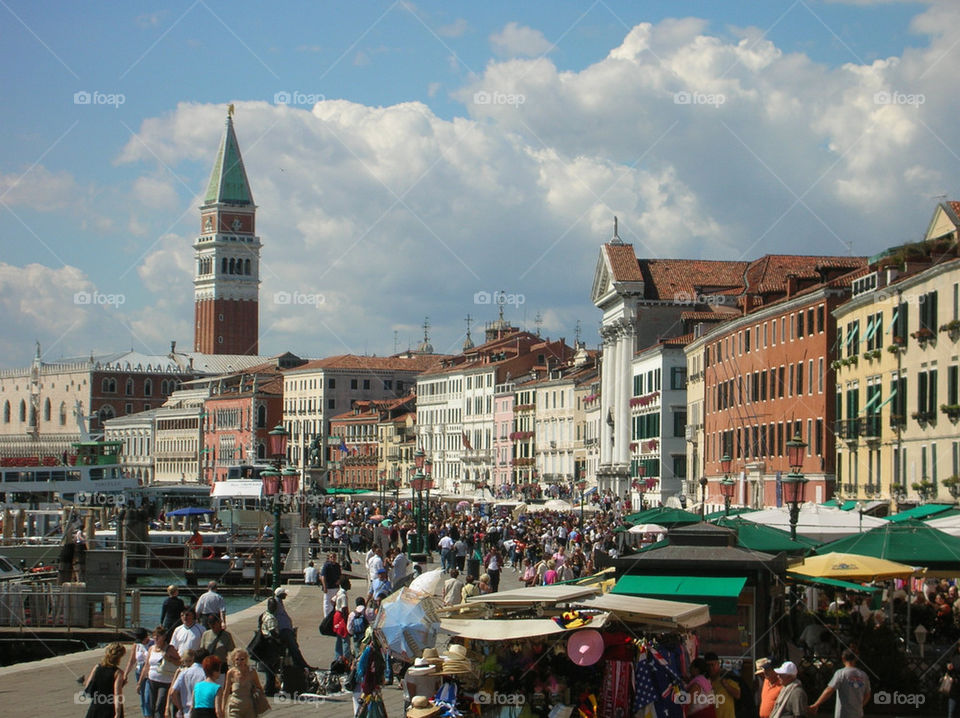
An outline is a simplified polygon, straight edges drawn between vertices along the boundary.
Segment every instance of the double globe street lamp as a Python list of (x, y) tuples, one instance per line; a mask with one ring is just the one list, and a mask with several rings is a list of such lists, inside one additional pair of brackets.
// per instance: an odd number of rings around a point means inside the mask
[(416, 470), (410, 482), (414, 507), (416, 526), (416, 546), (408, 540), (408, 552), (411, 556), (415, 553), (425, 553), (427, 545), (427, 526), (424, 508), (423, 492), (427, 491), (427, 512), (429, 508), (429, 492), (432, 487), (432, 461), (425, 460), (425, 452), (420, 448), (414, 454), (414, 461)]
[(290, 434), (284, 429), (283, 424), (279, 423), (268, 432), (270, 451), (274, 461), (274, 468), (261, 472), (264, 494), (273, 499), (273, 513), (274, 517), (273, 534), (272, 583), (274, 591), (280, 584), (280, 540), (282, 496), (288, 499), (297, 492), (299, 475), (296, 469), (289, 466), (280, 471), (286, 455), (287, 440)]
[(729, 476), (731, 468), (732, 458), (726, 453), (721, 459), (721, 467), (725, 477), (720, 482), (720, 488), (724, 501), (724, 516), (728, 517), (731, 503), (735, 490), (736, 482)]
[(782, 479), (782, 495), (784, 502), (788, 504), (790, 508), (789, 520), (791, 538), (795, 541), (797, 533), (796, 529), (799, 518), (800, 508), (804, 501), (804, 490), (808, 480), (801, 472), (803, 464), (804, 451), (807, 445), (798, 434), (786, 442), (788, 461), (791, 471), (786, 478)]

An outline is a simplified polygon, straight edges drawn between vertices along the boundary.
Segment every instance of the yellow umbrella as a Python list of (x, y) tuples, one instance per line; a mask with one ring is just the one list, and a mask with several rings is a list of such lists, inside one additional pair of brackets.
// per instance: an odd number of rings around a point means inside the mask
[(802, 563), (787, 569), (792, 573), (819, 578), (846, 579), (865, 581), (894, 578), (906, 578), (917, 572), (912, 566), (879, 558), (845, 553), (829, 553), (806, 558)]

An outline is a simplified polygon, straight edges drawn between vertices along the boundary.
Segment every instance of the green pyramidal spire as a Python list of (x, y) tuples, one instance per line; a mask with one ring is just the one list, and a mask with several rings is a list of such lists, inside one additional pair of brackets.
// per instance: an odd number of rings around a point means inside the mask
[(224, 203), (238, 205), (253, 205), (253, 199), (232, 121), (233, 109), (231, 104), (227, 117), (226, 125), (210, 178), (204, 200), (204, 204)]

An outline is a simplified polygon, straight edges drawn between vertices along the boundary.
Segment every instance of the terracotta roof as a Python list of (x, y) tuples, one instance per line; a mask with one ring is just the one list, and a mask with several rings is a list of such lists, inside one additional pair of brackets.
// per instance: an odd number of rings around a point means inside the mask
[(684, 346), (692, 342), (695, 338), (693, 333), (689, 333), (684, 335), (663, 339), (660, 343), (664, 345), (673, 346)]
[(954, 216), (953, 218), (956, 223), (960, 217), (960, 202), (956, 201), (948, 201), (944, 203), (952, 212)]
[(852, 270), (865, 266), (866, 260), (862, 257), (836, 256), (774, 255), (766, 255), (752, 262), (746, 274), (749, 292), (753, 294), (777, 293), (785, 291), (788, 276), (793, 276), (799, 279), (820, 280), (823, 276), (823, 270)]
[(722, 290), (743, 287), (743, 274), (749, 265), (744, 261), (698, 260), (674, 259), (642, 259), (637, 263), (645, 282), (645, 298), (656, 300), (694, 301), (698, 295), (718, 293)]
[(322, 359), (310, 361), (303, 365), (286, 371), (286, 373), (297, 373), (314, 370), (329, 369), (405, 371), (421, 372), (434, 365), (447, 355), (430, 354), (426, 355), (412, 355), (408, 357), (392, 356), (379, 357), (375, 356), (364, 356), (348, 354), (333, 356)]
[(714, 322), (725, 321), (740, 316), (740, 312), (735, 310), (730, 310), (726, 311), (687, 311), (681, 313), (681, 320), (700, 321)]
[(608, 244), (603, 245), (612, 270), (614, 280), (620, 282), (634, 282), (645, 281), (639, 269), (636, 255), (631, 244)]

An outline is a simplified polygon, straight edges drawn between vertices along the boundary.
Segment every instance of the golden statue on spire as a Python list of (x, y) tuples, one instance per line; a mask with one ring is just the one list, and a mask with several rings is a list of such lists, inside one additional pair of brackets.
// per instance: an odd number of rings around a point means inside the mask
[(228, 105), (228, 116), (232, 118), (233, 117), (235, 108), (233, 103), (232, 103)]

